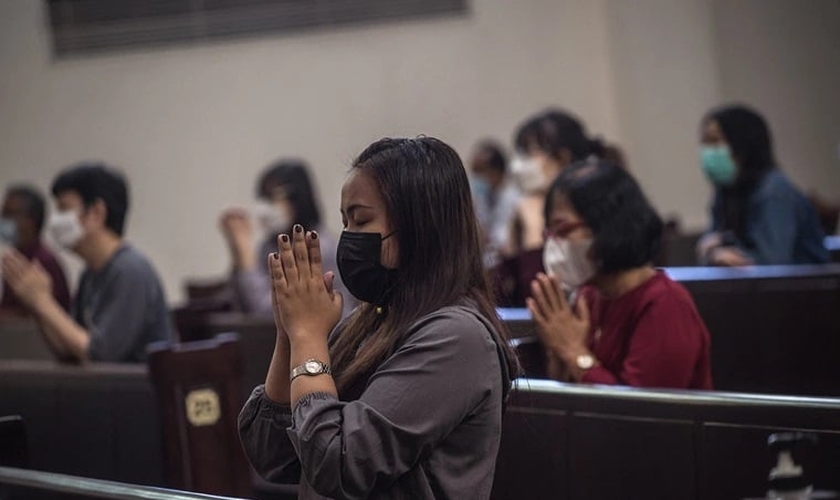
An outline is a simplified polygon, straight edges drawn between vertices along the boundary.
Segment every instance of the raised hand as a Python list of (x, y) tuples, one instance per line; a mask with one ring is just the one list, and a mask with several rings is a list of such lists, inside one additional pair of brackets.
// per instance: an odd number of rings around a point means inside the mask
[(545, 346), (561, 358), (573, 353), (588, 351), (586, 344), (591, 327), (588, 307), (583, 299), (579, 299), (574, 309), (569, 304), (558, 280), (540, 272), (531, 284), (532, 296), (526, 299), (526, 304), (536, 324), (538, 335)]
[(291, 236), (282, 233), (278, 238), (278, 252), (268, 256), (268, 262), (272, 284), (272, 298), (275, 320), (279, 328), (286, 332), (292, 342), (309, 339), (315, 336), (322, 336), (324, 340), (340, 319), (343, 302), (342, 295), (332, 290), (333, 273), (323, 274), (320, 248), (317, 234), (313, 231), (305, 233), (302, 226), (295, 225)]
[(2, 256), (2, 274), (7, 283), (18, 298), (32, 309), (41, 301), (50, 299), (52, 292), (52, 282), (49, 275), (38, 262), (31, 262), (16, 250), (10, 249)]
[(219, 227), (228, 244), (231, 251), (234, 264), (237, 268), (251, 269), (255, 265), (252, 248), (253, 248), (253, 227), (250, 216), (246, 210), (242, 208), (234, 207), (225, 210), (221, 215), (219, 221)]

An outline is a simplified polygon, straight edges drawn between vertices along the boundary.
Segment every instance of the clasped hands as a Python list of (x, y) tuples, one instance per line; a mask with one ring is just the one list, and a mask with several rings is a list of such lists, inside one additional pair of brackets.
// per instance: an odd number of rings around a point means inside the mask
[(573, 364), (575, 359), (578, 355), (590, 353), (587, 342), (591, 327), (590, 316), (588, 306), (582, 297), (578, 299), (574, 308), (570, 305), (558, 279), (539, 272), (531, 284), (531, 292), (532, 296), (526, 299), (526, 304), (535, 322), (538, 335), (548, 351), (569, 364)]
[(30, 261), (22, 254), (11, 247), (2, 256), (2, 276), (16, 296), (30, 309), (35, 309), (40, 302), (51, 299), (52, 294), (52, 283), (51, 278), (44, 268), (36, 261)]
[(335, 277), (333, 272), (323, 272), (320, 246), (317, 233), (313, 231), (305, 231), (301, 225), (295, 224), (291, 235), (283, 234), (278, 236), (278, 252), (268, 255), (268, 267), (270, 272), (272, 301), (275, 321), (279, 331), (285, 332), (291, 342), (316, 340), (325, 342), (330, 332), (340, 320), (344, 298), (332, 288)]

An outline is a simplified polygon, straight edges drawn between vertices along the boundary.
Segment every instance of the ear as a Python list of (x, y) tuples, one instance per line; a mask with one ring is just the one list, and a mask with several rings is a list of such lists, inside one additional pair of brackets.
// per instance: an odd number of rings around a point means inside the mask
[(573, 156), (571, 151), (567, 148), (562, 148), (559, 153), (559, 161), (561, 167), (565, 167), (573, 162)]
[(85, 217), (97, 227), (106, 228), (107, 212), (107, 207), (103, 199), (98, 198), (85, 210)]

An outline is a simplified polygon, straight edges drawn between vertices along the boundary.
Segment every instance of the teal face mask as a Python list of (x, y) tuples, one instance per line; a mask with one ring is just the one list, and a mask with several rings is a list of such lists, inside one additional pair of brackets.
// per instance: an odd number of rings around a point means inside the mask
[(727, 186), (734, 184), (737, 174), (737, 167), (734, 162), (727, 146), (703, 146), (701, 149), (701, 164), (704, 172), (711, 182), (716, 185)]

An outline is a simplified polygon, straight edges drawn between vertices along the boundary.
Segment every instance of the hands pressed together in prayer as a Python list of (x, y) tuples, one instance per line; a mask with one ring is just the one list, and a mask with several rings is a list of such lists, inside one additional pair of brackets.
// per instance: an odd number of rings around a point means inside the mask
[(303, 226), (295, 225), (291, 235), (281, 234), (278, 238), (278, 252), (268, 256), (268, 264), (272, 285), (272, 299), (275, 321), (279, 329), (283, 330), (291, 342), (314, 340), (326, 341), (327, 336), (340, 319), (343, 305), (343, 296), (333, 290), (334, 272), (323, 273), (321, 254), (317, 233), (313, 231), (305, 232)]
[(246, 209), (237, 207), (233, 207), (225, 210), (221, 215), (219, 221), (219, 227), (231, 251), (233, 258), (235, 267), (239, 269), (253, 269), (256, 265), (253, 248), (254, 232), (254, 228), (250, 215)]
[(531, 297), (526, 299), (526, 304), (534, 320), (541, 341), (551, 356), (563, 362), (568, 373), (575, 379), (580, 379), (584, 370), (578, 367), (576, 361), (579, 356), (593, 356), (587, 345), (591, 327), (589, 310), (585, 300), (579, 296), (574, 307), (570, 304), (558, 279), (539, 272), (531, 284)]
[(2, 276), (16, 296), (29, 308), (34, 310), (45, 301), (52, 300), (52, 281), (45, 269), (36, 261), (30, 261), (17, 250), (10, 248), (2, 255)]

